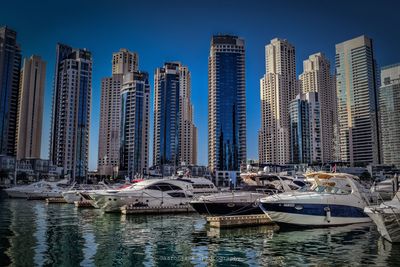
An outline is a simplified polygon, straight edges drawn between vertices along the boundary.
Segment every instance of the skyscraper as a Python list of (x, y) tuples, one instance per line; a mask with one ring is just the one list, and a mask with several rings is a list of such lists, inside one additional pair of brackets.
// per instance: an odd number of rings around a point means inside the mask
[(148, 74), (145, 72), (134, 71), (136, 72), (130, 72), (124, 75), (121, 96), (121, 113), (120, 136), (120, 168), (119, 166), (120, 175), (127, 176), (131, 178), (138, 174), (145, 174), (148, 170), (148, 161), (149, 151), (148, 147), (149, 139), (149, 117), (150, 85), (148, 79)]
[(259, 132), (259, 163), (285, 164), (290, 162), (290, 131), (289, 108), (290, 102), (295, 98), (298, 93), (298, 88), (296, 79), (295, 58), (295, 48), (287, 40), (283, 39), (275, 38), (266, 47), (266, 73), (260, 81), (261, 111), (261, 128)]
[(208, 162), (209, 168), (213, 171), (238, 171), (240, 168), (240, 164), (246, 162), (246, 100), (245, 77), (245, 51), (244, 40), (236, 36), (224, 35), (217, 35), (212, 37), (209, 59), (208, 88)]
[(40, 158), (41, 147), (42, 127), (43, 113), (44, 97), (46, 68), (46, 63), (38, 56), (32, 56), (28, 59), (25, 59), (23, 68), (21, 72), (21, 77), (19, 101), (18, 123), (17, 138), (17, 148), (16, 153), (17, 159), (30, 158)]
[(120, 124), (121, 120), (120, 116), (121, 110), (121, 92), (123, 80), (123, 75), (138, 70), (138, 55), (125, 49), (120, 49), (120, 52), (113, 53), (112, 64), (112, 76), (110, 77), (103, 78), (101, 84), (101, 99), (100, 116), (99, 139), (98, 166), (98, 171), (100, 175), (116, 175), (118, 172), (120, 144)]
[(154, 96), (154, 139), (153, 164), (158, 166), (167, 165), (178, 166), (184, 162), (187, 164), (195, 164), (194, 158), (196, 150), (195, 133), (196, 129), (193, 123), (193, 108), (190, 98), (191, 94), (190, 73), (187, 67), (183, 66), (178, 62), (168, 62), (161, 68), (157, 68), (155, 73)]
[(55, 165), (63, 167), (64, 173), (74, 180), (81, 181), (86, 177), (88, 169), (88, 155), (91, 99), (92, 79), (92, 55), (87, 49), (76, 49), (63, 44), (57, 44), (56, 63), (54, 81), (53, 103), (52, 112), (52, 123), (50, 143), (50, 158)]
[(15, 155), (16, 145), (17, 116), (18, 108), (19, 85), (20, 81), (21, 55), (20, 47), (17, 43), (16, 36), (17, 38), (17, 33), (13, 30), (7, 27), (1, 27), (0, 30), (0, 154), (13, 156)]
[(291, 156), (290, 161), (292, 163), (304, 163), (308, 164), (315, 163), (322, 163), (321, 133), (321, 112), (319, 98), (319, 93), (315, 92), (306, 92), (308, 93), (298, 95), (295, 99), (291, 101), (289, 109), (290, 123)]
[(356, 165), (370, 163), (380, 163), (380, 153), (377, 108), (377, 90), (376, 63), (374, 59), (372, 40), (365, 36), (361, 36), (336, 45), (336, 80), (338, 108), (339, 126), (339, 135), (340, 157), (342, 161), (348, 162), (352, 165)]
[(379, 103), (380, 123), (382, 146), (382, 160), (384, 164), (393, 165), (400, 169), (400, 63), (381, 68), (381, 86), (379, 90)]
[(336, 143), (338, 122), (337, 121), (337, 114), (336, 91), (335, 80), (333, 76), (330, 72), (330, 63), (323, 53), (315, 53), (317, 54), (310, 55), (308, 59), (303, 61), (303, 72), (299, 77), (299, 82), (302, 94), (310, 92), (318, 92), (318, 96), (321, 107), (321, 127), (322, 157), (321, 162), (326, 163), (332, 161), (337, 160), (338, 148)]

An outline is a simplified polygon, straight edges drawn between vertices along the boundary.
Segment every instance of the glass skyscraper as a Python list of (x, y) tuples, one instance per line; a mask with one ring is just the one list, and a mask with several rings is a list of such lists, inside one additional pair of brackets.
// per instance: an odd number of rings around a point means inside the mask
[(1, 27), (0, 30), (0, 155), (7, 155), (11, 156), (15, 155), (16, 145), (17, 118), (18, 108), (19, 85), (20, 81), (21, 57), (21, 51), (16, 39), (17, 33), (13, 30), (7, 27)]
[(52, 121), (50, 148), (50, 158), (56, 166), (63, 167), (65, 175), (69, 176), (71, 180), (82, 182), (87, 175), (88, 167), (90, 117), (91, 101), (92, 79), (92, 56), (90, 52), (85, 49), (76, 49), (64, 44), (57, 44), (56, 63), (54, 83)]
[(148, 73), (137, 71), (125, 73), (121, 92), (121, 113), (120, 136), (120, 159), (119, 174), (126, 177), (132, 178), (136, 175), (141, 175), (147, 173), (148, 169), (148, 156), (149, 124), (150, 86), (148, 78)]
[(192, 164), (196, 164), (196, 144), (195, 133), (196, 129), (193, 123), (193, 109), (190, 98), (191, 94), (190, 73), (187, 67), (178, 62), (166, 62), (162, 68), (157, 68), (155, 73), (154, 96), (154, 141), (153, 164), (159, 166), (165, 165), (178, 166), (183, 163)]
[(245, 51), (244, 40), (236, 36), (224, 35), (212, 36), (209, 60), (209, 67), (208, 124), (209, 139), (208, 144), (208, 160), (209, 166), (212, 171), (238, 171), (241, 164), (246, 162), (246, 103), (245, 80)]

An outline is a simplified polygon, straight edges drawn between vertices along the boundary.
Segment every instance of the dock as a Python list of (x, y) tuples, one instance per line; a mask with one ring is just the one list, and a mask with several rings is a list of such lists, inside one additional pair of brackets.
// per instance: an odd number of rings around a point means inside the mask
[(195, 211), (190, 205), (168, 206), (143, 206), (143, 207), (131, 205), (126, 205), (122, 207), (121, 208), (121, 213), (124, 214), (165, 214), (184, 213), (188, 213), (195, 212)]
[(60, 197), (58, 198), (46, 198), (46, 203), (49, 204), (64, 204), (68, 202), (64, 199), (65, 198)]
[(222, 228), (228, 228), (248, 226), (253, 226), (271, 224), (273, 223), (270, 218), (266, 215), (239, 215), (235, 216), (216, 216), (208, 217), (206, 218), (207, 222), (211, 227)]
[(92, 201), (88, 200), (85, 200), (81, 201), (74, 201), (75, 207), (80, 208), (96, 208), (93, 205)]

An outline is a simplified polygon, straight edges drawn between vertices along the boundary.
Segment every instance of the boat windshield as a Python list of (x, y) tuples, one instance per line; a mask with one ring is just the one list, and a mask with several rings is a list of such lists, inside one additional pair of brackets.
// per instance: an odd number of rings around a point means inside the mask
[(348, 194), (352, 193), (348, 190), (336, 187), (329, 186), (317, 185), (319, 186), (315, 187), (314, 191), (320, 193), (338, 194), (345, 195), (343, 194)]

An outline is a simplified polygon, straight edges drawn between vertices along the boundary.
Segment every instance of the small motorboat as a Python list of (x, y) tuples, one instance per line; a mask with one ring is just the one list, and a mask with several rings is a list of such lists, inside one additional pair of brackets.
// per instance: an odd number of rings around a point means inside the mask
[(332, 173), (317, 172), (305, 174), (306, 178), (314, 180), (315, 182), (310, 191), (293, 191), (276, 194), (260, 199), (260, 208), (275, 222), (282, 225), (287, 225), (309, 227), (318, 227), (335, 226), (369, 222), (370, 218), (364, 213), (364, 209), (368, 204), (370, 197), (370, 191), (365, 189), (358, 181), (358, 177), (349, 174), (341, 173)]

